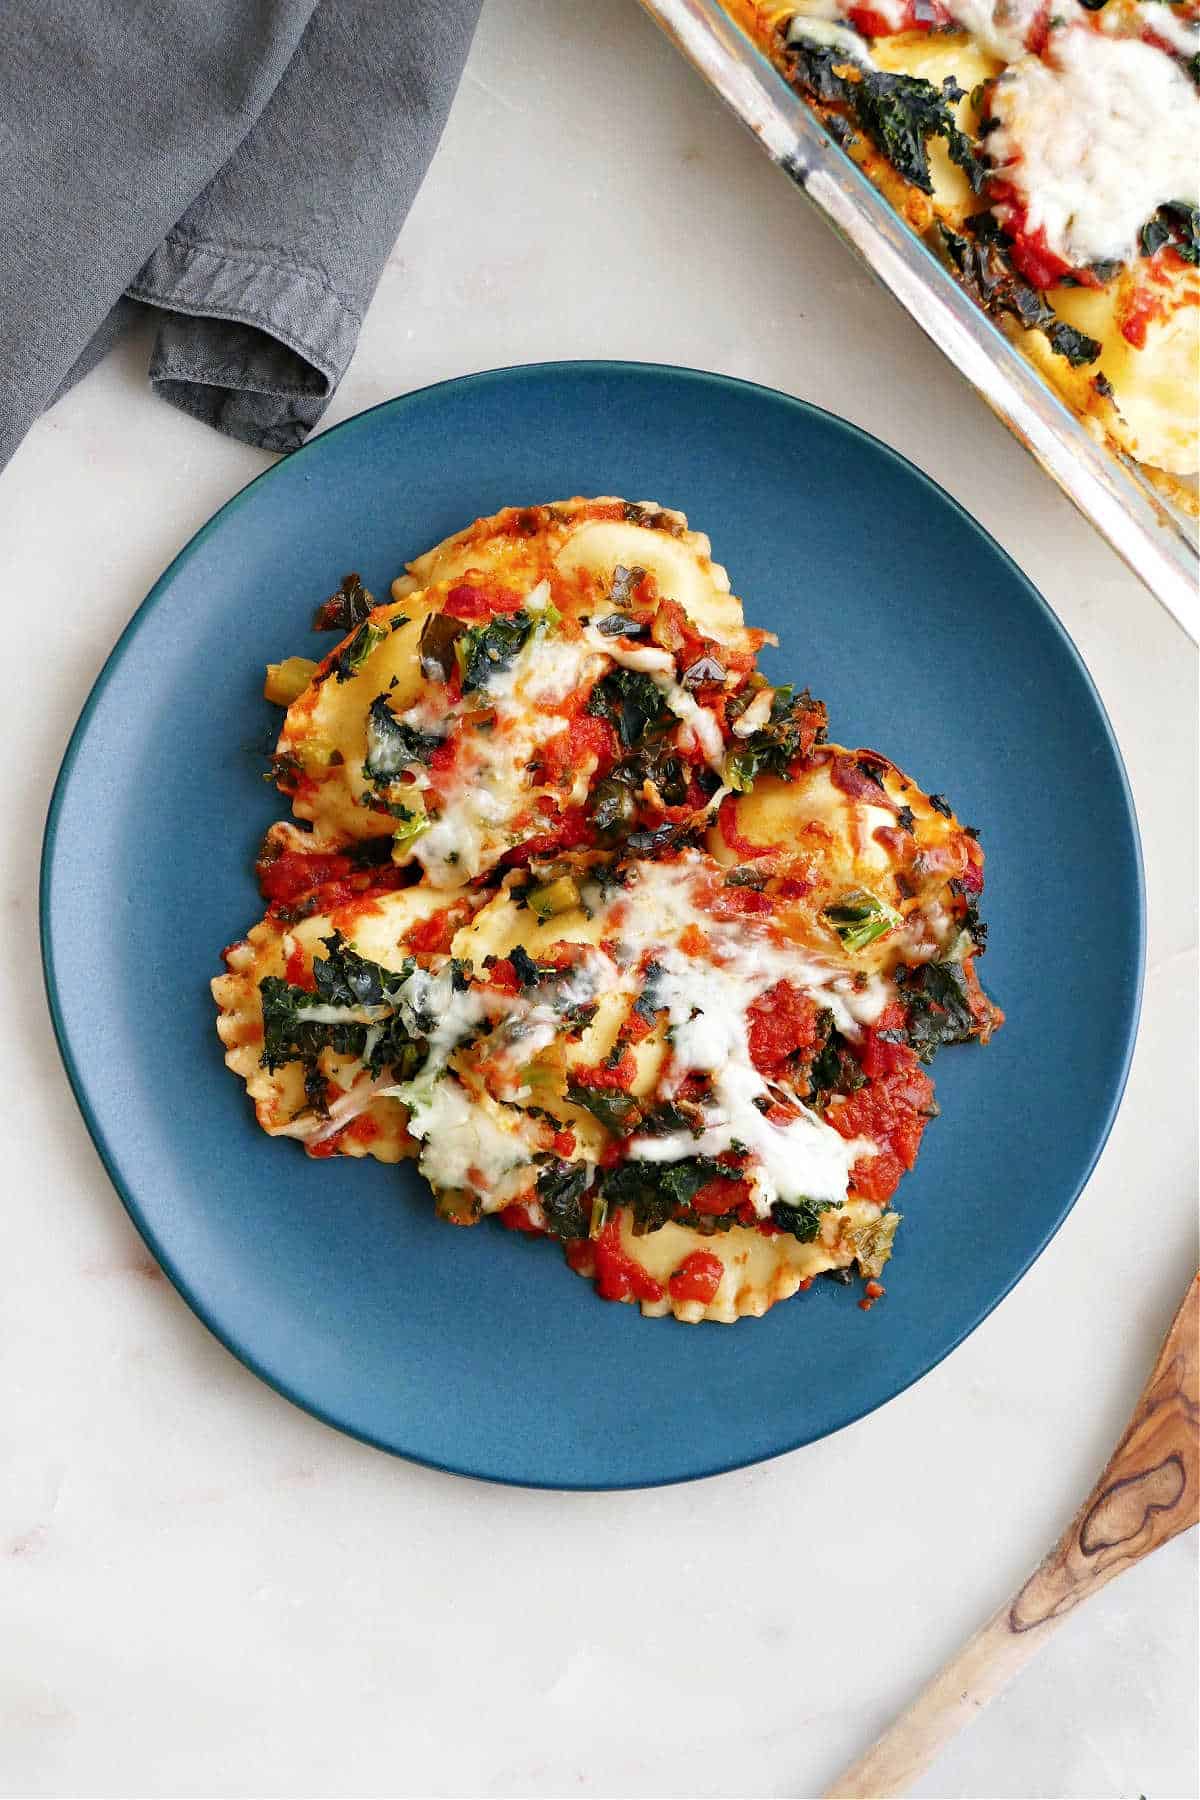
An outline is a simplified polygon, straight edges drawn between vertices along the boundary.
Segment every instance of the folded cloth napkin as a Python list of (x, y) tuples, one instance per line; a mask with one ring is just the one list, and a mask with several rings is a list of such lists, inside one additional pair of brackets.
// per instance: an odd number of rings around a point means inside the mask
[(103, 355), (129, 323), (150, 308), (160, 319), (149, 374), (163, 398), (235, 437), (275, 450), (292, 450), (320, 419), (352, 355), (364, 313), (441, 133), (478, 13), (476, 0), (76, 0), (3, 0), (0, 4), (0, 468), (36, 417)]

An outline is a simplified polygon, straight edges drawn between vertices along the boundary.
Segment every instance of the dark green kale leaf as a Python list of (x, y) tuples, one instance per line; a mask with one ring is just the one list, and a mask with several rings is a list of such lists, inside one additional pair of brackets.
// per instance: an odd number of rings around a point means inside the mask
[[(263, 1015), (262, 1066), (271, 1071), (288, 1062), (299, 1061), (311, 1069), (324, 1048), (344, 1055), (365, 1056), (369, 1035), (374, 1046), (367, 1065), (373, 1073), (390, 1066), (400, 1068), (402, 1076), (413, 1073), (422, 1058), (414, 1042), (394, 1009), (396, 998), (414, 965), (408, 960), (400, 971), (389, 970), (358, 955), (337, 932), (322, 941), (328, 954), (312, 962), (314, 990), (298, 987), (279, 977), (265, 977), (259, 984)], [(349, 1019), (315, 1020), (307, 1015), (315, 1005), (349, 1009), (379, 1008), (379, 1016), (368, 1021)]]
[(363, 622), (375, 605), (374, 597), (364, 586), (359, 575), (355, 571), (343, 576), (339, 589), (317, 609), (313, 623), (314, 630), (335, 630), (344, 635)]
[(960, 963), (942, 962), (897, 971), (896, 978), (901, 998), (908, 1007), (908, 1040), (921, 1059), (928, 1062), (942, 1044), (965, 1041), (976, 1034), (977, 1026), (971, 1009), (966, 978)]
[(588, 1237), (591, 1211), (590, 1200), (585, 1199), (594, 1174), (593, 1167), (584, 1161), (568, 1162), (555, 1160), (543, 1168), (537, 1179), (537, 1194), (543, 1209), (550, 1234), (563, 1241)]
[(831, 1013), (825, 1012), (820, 1015), (819, 1025), (824, 1025), (826, 1033), (824, 1044), (813, 1060), (810, 1069), (810, 1090), (809, 1103), (821, 1109), (833, 1094), (844, 1095), (852, 1093), (864, 1085), (865, 1079), (861, 1066), (848, 1041), (833, 1025)]
[(793, 1202), (776, 1201), (772, 1207), (771, 1216), (775, 1224), (792, 1235), (801, 1243), (810, 1242), (817, 1236), (820, 1227), (820, 1215), (834, 1204), (830, 1201), (814, 1200), (803, 1197)]
[(621, 741), (627, 749), (637, 749), (648, 736), (662, 736), (676, 721), (667, 705), (663, 696), (649, 675), (639, 671), (618, 667), (595, 684), (588, 701), (588, 714), (608, 720), (616, 729)]
[(431, 756), (443, 741), (438, 735), (422, 732), (395, 716), (389, 707), (387, 693), (380, 693), (369, 707), (367, 734), (368, 754), (363, 766), (364, 777), (372, 783), (387, 783), (395, 779), (403, 769), (413, 764), (428, 765)]
[(852, 65), (844, 53), (832, 48), (796, 44), (788, 47), (788, 76), (799, 89), (826, 104), (844, 106), (897, 171), (925, 194), (933, 194), (933, 184), (928, 155), (928, 139), (942, 137), (951, 160), (964, 170), (974, 192), (981, 191), (985, 173), (971, 140), (957, 127), (952, 108), (964, 93), (949, 76), (940, 89), (922, 78)]
[(535, 986), (542, 980), (547, 972), (534, 962), (522, 945), (518, 943), (508, 955), (519, 984), (523, 989)]
[(339, 684), (351, 679), (367, 658), (388, 635), (386, 627), (366, 621), (359, 628), (355, 634), (339, 653), (331, 671)]
[(1084, 366), (1097, 360), (1101, 352), (1101, 343), (1063, 322), (1042, 294), (1015, 273), (1007, 253), (1012, 241), (991, 213), (983, 212), (964, 221), (959, 233), (942, 224), (938, 227), (948, 255), (966, 290), (987, 313), (1012, 315), (1024, 328), (1040, 330), (1057, 354), (1063, 355), (1072, 366)]
[(728, 1168), (711, 1158), (695, 1157), (672, 1163), (657, 1163), (635, 1158), (602, 1175), (602, 1195), (608, 1207), (620, 1206), (631, 1213), (638, 1235), (659, 1229), (677, 1213), (686, 1210), (697, 1192), (711, 1180), (732, 1173)]
[(1141, 231), (1140, 240), (1143, 254), (1151, 257), (1168, 244), (1182, 260), (1193, 265), (1200, 263), (1200, 209), (1185, 201), (1171, 201), (1160, 206)]
[(567, 1097), (570, 1102), (587, 1110), (608, 1130), (619, 1136), (627, 1135), (638, 1127), (641, 1117), (641, 1111), (637, 1098), (619, 1089), (594, 1087), (582, 1083), (568, 1082)]
[(535, 624), (534, 619), (522, 609), (509, 614), (497, 614), (485, 624), (470, 628), (455, 641), (454, 649), (462, 675), (463, 693), (486, 687), (492, 676), (508, 668), (523, 648)]
[(826, 710), (822, 702), (814, 701), (807, 688), (796, 696), (789, 685), (775, 689), (770, 715), (766, 724), (746, 738), (726, 756), (723, 773), (726, 784), (738, 792), (749, 792), (759, 773), (769, 773), (786, 778), (791, 764), (826, 738)]

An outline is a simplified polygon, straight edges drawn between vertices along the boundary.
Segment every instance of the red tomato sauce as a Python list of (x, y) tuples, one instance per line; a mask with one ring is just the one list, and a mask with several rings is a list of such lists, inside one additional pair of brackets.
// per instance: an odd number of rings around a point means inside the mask
[(628, 1091), (637, 1073), (637, 1066), (631, 1052), (625, 1051), (615, 1064), (581, 1065), (574, 1067), (571, 1072), (573, 1082), (587, 1087), (604, 1090)]
[(406, 948), (417, 954), (444, 954), (449, 952), (454, 937), (470, 916), (469, 907), (462, 902), (455, 902), (443, 908), (411, 927), (403, 939)]
[(620, 1212), (609, 1219), (596, 1239), (575, 1241), (566, 1245), (566, 1256), (570, 1266), (578, 1272), (591, 1275), (601, 1298), (614, 1301), (633, 1300), (657, 1301), (663, 1298), (664, 1291), (660, 1283), (623, 1252), (620, 1243)]
[(894, 1193), (905, 1171), (914, 1166), (923, 1132), (933, 1109), (933, 1086), (914, 1053), (905, 1046), (885, 1045), (893, 1069), (877, 1076), (827, 1113), (827, 1122), (846, 1139), (864, 1135), (880, 1147), (876, 1155), (859, 1159), (851, 1173), (850, 1187), (863, 1198), (883, 1203)]
[(818, 1009), (813, 1001), (786, 981), (781, 981), (753, 1002), (747, 1013), (749, 1052), (754, 1065), (764, 1076), (778, 1071), (787, 1060), (798, 1052), (811, 1052), (816, 1049)]
[(500, 585), (461, 583), (449, 590), (443, 608), (446, 615), (464, 622), (475, 622), (488, 619), (498, 614), (513, 613), (521, 608), (522, 596)]
[(730, 1177), (715, 1177), (696, 1191), (690, 1202), (692, 1210), (706, 1216), (721, 1216), (749, 1202), (746, 1182)]
[(285, 852), (272, 860), (259, 863), (257, 870), (262, 896), (269, 903), (292, 904), (303, 895), (326, 882), (346, 879), (353, 871), (354, 866), (348, 857), (334, 853), (317, 853)]
[(710, 1252), (697, 1251), (688, 1255), (669, 1279), (668, 1288), (672, 1297), (681, 1301), (698, 1301), (706, 1305), (715, 1297), (723, 1274), (723, 1265), (719, 1257)]

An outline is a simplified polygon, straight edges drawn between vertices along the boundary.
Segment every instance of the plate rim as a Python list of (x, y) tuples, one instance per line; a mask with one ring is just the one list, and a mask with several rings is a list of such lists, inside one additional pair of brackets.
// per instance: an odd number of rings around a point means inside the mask
[[(204, 1328), (257, 1379), (324, 1425), (401, 1460), (453, 1476), (534, 1491), (607, 1492), (648, 1490), (708, 1479), (770, 1461), (832, 1436), (867, 1418), (928, 1376), (988, 1319), (1044, 1253), (1080, 1199), (1104, 1151), (1123, 1102), (1140, 1033), (1147, 950), (1147, 895), (1140, 827), (1127, 768), (1112, 722), (1085, 660), (1057, 613), (1004, 547), (965, 506), (909, 458), (857, 423), (814, 403), (759, 382), (691, 366), (632, 359), (581, 358), (502, 365), (447, 378), (388, 397), (339, 421), (253, 476), (196, 529), (161, 572), (118, 635), (92, 683), (65, 746), (48, 804), (38, 867), (38, 932), (44, 988), (57, 1050), (74, 1099), (108, 1180), (130, 1219), (170, 1283)], [(116, 1157), (95, 1114), (64, 1022), (52, 938), (54, 868), (61, 810), (95, 711), (143, 622), (168, 598), (176, 572), (197, 553), (219, 525), (283, 467), (318, 452), (324, 443), (382, 413), (435, 397), (444, 390), (487, 386), (513, 377), (600, 376), (616, 373), (660, 376), (758, 395), (827, 421), (894, 461), (984, 540), (1027, 593), (1068, 654), (1092, 702), (1111, 751), (1131, 839), (1136, 906), (1134, 986), (1128, 1028), (1112, 1097), (1089, 1162), (1051, 1226), (1005, 1282), (944, 1346), (892, 1392), (821, 1432), (792, 1439), (754, 1457), (736, 1456), (684, 1473), (646, 1479), (572, 1482), (490, 1472), (405, 1449), (338, 1416), (338, 1410), (300, 1392), (215, 1321), (198, 1291), (161, 1245), (149, 1218), (118, 1173)]]

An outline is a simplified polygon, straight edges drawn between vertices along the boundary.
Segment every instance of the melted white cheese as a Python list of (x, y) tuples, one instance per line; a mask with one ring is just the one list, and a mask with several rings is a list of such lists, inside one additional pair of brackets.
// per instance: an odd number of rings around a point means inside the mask
[(1082, 26), (1053, 33), (1046, 61), (1026, 56), (1003, 76), (992, 91), (991, 108), (1001, 127), (987, 139), (1000, 176), (1015, 185), (1025, 202), (1028, 228), (1043, 231), (1050, 250), (1074, 267), (1111, 259), (1132, 260), (1139, 231), (1161, 203), (1175, 198), (1194, 202), (1200, 192), (1200, 97), (1178, 62), (1159, 49), (1135, 39), (1105, 37)]
[[(490, 730), (470, 732), (460, 743), (455, 764), (453, 789), (443, 797), (440, 815), (410, 849), (435, 887), (456, 887), (475, 877), (508, 846), (510, 821), (526, 805), (530, 791), (528, 766), (537, 748), (567, 728), (567, 718), (540, 710), (555, 705), (599, 674), (605, 663), (585, 641), (556, 636), (539, 625), (508, 668), (495, 672), (480, 695), (470, 697), (489, 707), (496, 720)], [(549, 590), (544, 582), (523, 603), (529, 612), (545, 611)]]
[[(436, 1188), (444, 1190), (471, 1190), (482, 1194), (486, 1203), (500, 1190), (507, 1197), (503, 1179), (514, 1171), (527, 1168), (533, 1146), (521, 1128), (524, 1122), (517, 1114), (505, 1115), (505, 1125), (498, 1123), (494, 1113), (472, 1097), (455, 1077), (446, 1074), (435, 1085), (415, 1096), (411, 1104), (409, 1130), (423, 1142), (418, 1165), (422, 1174)], [(511, 1118), (512, 1129), (504, 1128)]]
[(870, 51), (864, 39), (852, 28), (833, 20), (808, 14), (797, 14), (790, 22), (787, 35), (788, 44), (802, 42), (836, 50), (863, 66), (874, 66)]
[(1182, 6), (1159, 0), (1141, 0), (1135, 9), (1144, 27), (1174, 47), (1182, 56), (1190, 57), (1200, 49), (1200, 18), (1184, 15)]
[(1044, 13), (1044, 0), (941, 0), (954, 20), (988, 53), (1005, 62), (1017, 61), (1025, 53), (1030, 28)]
[(741, 1144), (753, 1157), (748, 1173), (752, 1200), (759, 1217), (767, 1217), (774, 1201), (806, 1198), (841, 1203), (846, 1197), (853, 1162), (875, 1150), (867, 1140), (846, 1140), (807, 1108), (800, 1106), (796, 1116), (777, 1124), (768, 1120), (755, 1102), (771, 1103), (769, 1087), (751, 1061), (746, 1011), (769, 983), (747, 976), (733, 967), (697, 963), (670, 949), (660, 959), (655, 991), (668, 1013), (672, 1034), (671, 1092), (689, 1070), (710, 1075), (714, 1099), (703, 1111), (705, 1130), (698, 1138), (685, 1130), (661, 1137), (636, 1137), (631, 1154), (652, 1162), (671, 1162), (698, 1155), (717, 1156)]

